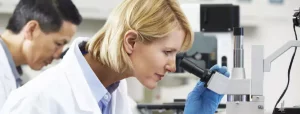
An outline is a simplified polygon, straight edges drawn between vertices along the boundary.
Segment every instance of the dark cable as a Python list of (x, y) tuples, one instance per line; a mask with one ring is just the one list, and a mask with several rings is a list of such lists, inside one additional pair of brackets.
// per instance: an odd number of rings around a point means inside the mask
[[(293, 61), (296, 53), (297, 48), (296, 46), (290, 62), (288, 70), (288, 81), (286, 87), (280, 97), (276, 103), (275, 108), (274, 106), (273, 113), (271, 114), (275, 114), (275, 110), (278, 104), (281, 100), (285, 94), (289, 86), (290, 80), (290, 73)], [(295, 35), (296, 40), (298, 40), (297, 35), (297, 33), (295, 27), (297, 26), (293, 25), (293, 27)]]

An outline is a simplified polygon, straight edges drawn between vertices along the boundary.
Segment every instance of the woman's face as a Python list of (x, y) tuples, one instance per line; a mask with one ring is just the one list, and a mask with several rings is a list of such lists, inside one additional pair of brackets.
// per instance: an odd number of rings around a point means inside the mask
[(146, 87), (150, 89), (152, 89), (156, 87), (157, 86), (157, 82), (163, 79), (164, 75), (168, 72), (175, 72), (176, 70), (176, 55), (179, 51), (180, 50), (184, 40), (185, 36), (184, 30), (178, 29), (170, 33), (167, 37), (155, 40), (152, 42), (147, 44), (139, 42), (134, 43), (132, 47), (132, 51), (130, 55), (131, 60), (133, 64), (134, 70), (134, 77), (135, 77)]

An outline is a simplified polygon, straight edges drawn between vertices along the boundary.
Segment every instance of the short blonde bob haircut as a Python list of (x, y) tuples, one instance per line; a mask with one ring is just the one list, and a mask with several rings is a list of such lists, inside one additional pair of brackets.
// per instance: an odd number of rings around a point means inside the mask
[(129, 30), (135, 30), (139, 35), (138, 40), (142, 42), (148, 43), (157, 39), (165, 37), (174, 30), (179, 28), (185, 31), (185, 38), (182, 47), (181, 51), (186, 51), (192, 46), (194, 38), (193, 33), (188, 21), (181, 8), (177, 0), (123, 0), (111, 13), (106, 22), (104, 26), (88, 41), (87, 46), (88, 51), (92, 54), (93, 58), (96, 59), (103, 64), (111, 68), (115, 71), (119, 73), (123, 73), (129, 70), (133, 70), (132, 63), (129, 56), (126, 52), (123, 46), (124, 37), (125, 33)]

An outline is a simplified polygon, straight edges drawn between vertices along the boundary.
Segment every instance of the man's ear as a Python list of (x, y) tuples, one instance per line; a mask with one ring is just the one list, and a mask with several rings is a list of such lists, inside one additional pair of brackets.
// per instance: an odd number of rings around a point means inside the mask
[(137, 32), (133, 30), (130, 30), (126, 32), (124, 36), (124, 38), (123, 45), (126, 52), (127, 53), (130, 55), (133, 51), (134, 49), (134, 47), (138, 37), (138, 33)]
[(24, 27), (23, 30), (25, 35), (25, 39), (29, 40), (33, 40), (34, 38), (38, 37), (41, 31), (40, 27), (38, 22), (34, 20), (29, 21)]

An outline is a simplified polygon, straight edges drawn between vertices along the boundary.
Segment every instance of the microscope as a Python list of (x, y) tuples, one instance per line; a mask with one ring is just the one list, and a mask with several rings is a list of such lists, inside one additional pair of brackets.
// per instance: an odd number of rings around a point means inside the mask
[[(205, 86), (209, 89), (219, 94), (227, 94), (226, 114), (266, 114), (264, 107), (263, 85), (264, 77), (264, 72), (271, 72), (271, 63), (288, 50), (293, 47), (300, 47), (300, 41), (296, 40), (289, 41), (282, 46), (274, 52), (265, 58), (264, 57), (264, 45), (253, 45), (251, 55), (251, 79), (246, 79), (244, 67), (244, 61), (243, 38), (244, 32), (243, 28), (239, 27), (235, 27), (233, 30), (234, 38), (233, 60), (234, 64), (233, 65), (231, 77), (227, 78), (221, 74), (216, 72), (203, 69), (197, 66), (187, 59), (183, 58), (180, 64), (182, 68), (200, 78), (201, 81), (206, 83)], [(276, 108), (276, 106), (282, 97), (282, 95), (275, 106), (274, 110), (272, 114), (300, 114), (300, 108)], [(300, 27), (300, 9), (294, 12), (293, 21), (294, 27)]]

